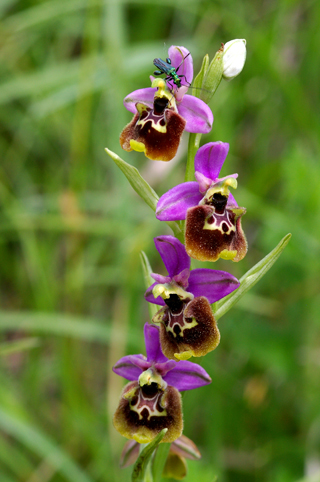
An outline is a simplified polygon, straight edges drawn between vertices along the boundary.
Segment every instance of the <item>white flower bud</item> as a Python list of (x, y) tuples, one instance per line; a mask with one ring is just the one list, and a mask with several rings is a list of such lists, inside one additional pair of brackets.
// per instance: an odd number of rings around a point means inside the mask
[(226, 80), (230, 80), (237, 76), (243, 69), (246, 58), (246, 39), (235, 39), (228, 42), (224, 45), (223, 58), (223, 76)]

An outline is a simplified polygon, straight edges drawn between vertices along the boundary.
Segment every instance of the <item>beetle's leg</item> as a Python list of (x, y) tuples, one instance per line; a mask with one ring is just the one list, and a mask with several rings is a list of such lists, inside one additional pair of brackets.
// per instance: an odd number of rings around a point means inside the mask
[(184, 78), (186, 83), (187, 83), (190, 88), (191, 84), (192, 83), (187, 82), (189, 81), (187, 80), (185, 75), (179, 75), (179, 78)]
[(167, 76), (164, 80), (167, 82), (170, 87), (171, 90), (173, 90), (173, 84), (172, 86), (169, 82), (173, 80), (171, 76)]
[(178, 70), (183, 63), (186, 58), (190, 55), (190, 51), (183, 59), (177, 68), (176, 67), (176, 72), (178, 72)]

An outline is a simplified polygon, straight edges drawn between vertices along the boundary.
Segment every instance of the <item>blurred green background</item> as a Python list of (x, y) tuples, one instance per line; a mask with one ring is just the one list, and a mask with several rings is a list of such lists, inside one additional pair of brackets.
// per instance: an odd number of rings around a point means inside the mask
[(318, 482), (320, 478), (320, 384), (319, 273), (320, 244), (319, 85), (320, 3), (314, 0), (241, 1), (229, 0), (124, 1), (110, 0), (1, 0), (0, 177), (1, 334), (0, 359), (0, 482), (109, 482), (130, 480), (131, 469), (119, 469), (118, 460), (125, 441), (113, 428), (111, 421), (124, 381), (111, 373), (111, 365), (124, 354), (144, 352), (142, 328), (148, 317), (139, 252), (145, 250), (155, 272), (166, 272), (151, 238), (170, 232), (135, 193), (104, 150), (106, 146), (140, 169), (159, 195), (183, 180), (188, 134), (183, 139), (176, 162), (162, 163), (147, 160), (142, 154), (121, 152), (118, 135), (132, 116), (122, 105), (124, 96), (135, 89), (148, 86), (155, 56), (165, 58), (170, 44), (183, 45), (192, 52), (196, 72), (206, 52), (212, 58), (222, 42), (246, 37), (248, 53), (243, 73), (231, 82), (222, 82), (210, 105), (215, 117), (213, 131), (202, 138), (202, 143), (219, 140), (231, 143), (223, 174), (239, 172), (238, 204), (248, 207), (243, 223), (250, 247), (247, 257), (237, 264), (221, 260), (213, 266), (240, 277), (266, 254), (290, 231), (293, 239), (273, 268), (245, 298), (219, 321), (222, 338), (219, 348), (201, 361), (214, 380), (211, 385), (184, 395), (185, 434), (196, 442), (203, 455), (201, 461), (189, 463), (187, 481), (218, 482)]

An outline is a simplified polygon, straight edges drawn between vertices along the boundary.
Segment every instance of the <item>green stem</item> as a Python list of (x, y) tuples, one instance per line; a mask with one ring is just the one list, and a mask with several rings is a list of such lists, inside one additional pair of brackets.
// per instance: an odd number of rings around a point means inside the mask
[(187, 161), (186, 171), (185, 178), (185, 182), (192, 181), (194, 180), (194, 158), (197, 151), (199, 147), (202, 134), (197, 134), (191, 133), (189, 136), (188, 150)]
[(182, 242), (183, 242), (184, 238), (184, 223), (180, 228), (178, 222), (171, 221), (167, 221), (166, 224), (172, 229), (174, 236)]

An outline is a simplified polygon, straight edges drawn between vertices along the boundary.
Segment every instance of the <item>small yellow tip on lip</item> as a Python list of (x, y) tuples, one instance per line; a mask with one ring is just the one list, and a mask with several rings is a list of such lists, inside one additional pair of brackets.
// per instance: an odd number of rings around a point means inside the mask
[(130, 141), (130, 147), (134, 150), (138, 152), (145, 152), (145, 145), (141, 142), (136, 141), (132, 139)]
[(237, 188), (237, 180), (235, 178), (231, 177), (229, 178), (225, 181), (225, 185), (228, 186), (230, 186), (235, 189)]
[(159, 78), (158, 79), (154, 79), (152, 83), (152, 88), (164, 89), (166, 88), (166, 84), (164, 80), (165, 79)]
[(224, 249), (224, 250), (220, 252), (219, 257), (225, 260), (233, 260), (237, 254), (237, 251), (235, 250), (230, 250)]
[(187, 360), (193, 356), (193, 352), (189, 351), (185, 351), (187, 352), (180, 353), (176, 353), (175, 352), (174, 357), (180, 361), (185, 360)]
[(150, 435), (138, 434), (134, 434), (133, 437), (134, 440), (141, 444), (143, 444), (151, 442), (153, 439), (152, 434)]

